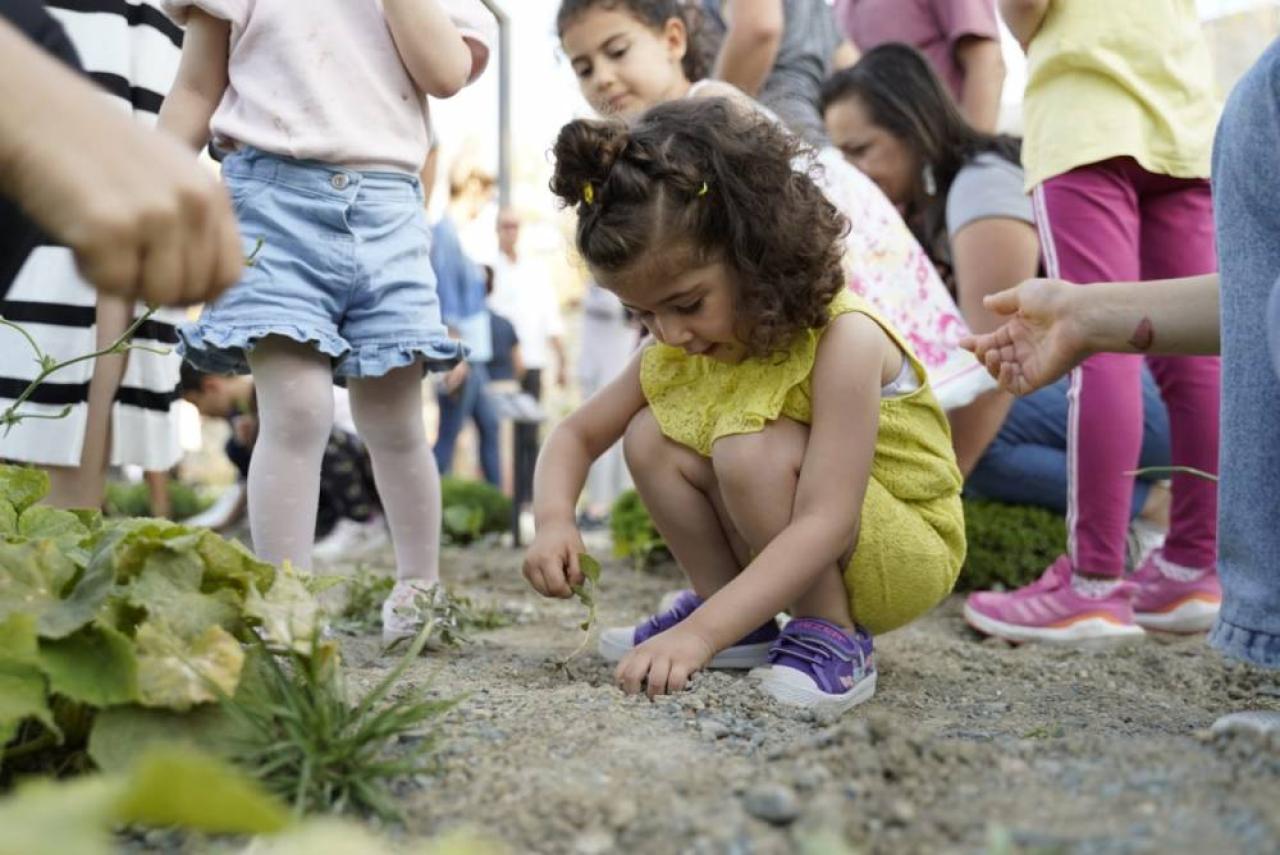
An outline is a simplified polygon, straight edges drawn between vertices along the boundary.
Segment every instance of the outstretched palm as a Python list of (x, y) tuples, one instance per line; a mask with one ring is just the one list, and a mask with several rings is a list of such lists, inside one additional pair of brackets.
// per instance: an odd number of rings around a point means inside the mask
[(1024, 395), (1050, 384), (1066, 374), (1087, 355), (1079, 325), (1071, 311), (1068, 297), (1075, 286), (1061, 281), (1036, 279), (1027, 281), (1015, 288), (988, 297), (986, 303), (989, 309), (1010, 317), (1003, 325), (991, 333), (966, 337), (960, 344), (973, 351), (1003, 389), (1017, 395)]

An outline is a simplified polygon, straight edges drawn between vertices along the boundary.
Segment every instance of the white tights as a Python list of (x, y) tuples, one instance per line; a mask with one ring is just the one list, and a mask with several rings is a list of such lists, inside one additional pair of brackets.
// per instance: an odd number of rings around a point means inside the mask
[[(249, 360), (258, 394), (259, 434), (251, 462), (248, 480), (249, 519), (256, 552), (264, 560), (277, 564), (287, 559), (300, 569), (310, 569), (319, 487), (321, 462), (333, 422), (332, 374), (329, 359), (309, 346), (279, 337), (267, 337), (250, 353)], [(422, 422), (421, 367), (416, 364), (394, 370), (381, 377), (349, 380), (351, 405), (356, 426), (371, 456), (375, 478), (394, 546), (398, 578), (434, 583), (438, 578), (441, 515), (440, 480)]]

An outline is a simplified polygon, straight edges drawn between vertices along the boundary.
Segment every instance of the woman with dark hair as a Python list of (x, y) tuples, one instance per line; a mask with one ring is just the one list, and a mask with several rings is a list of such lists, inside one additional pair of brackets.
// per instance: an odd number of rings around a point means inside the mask
[[(822, 106), (829, 135), (848, 160), (877, 182), (901, 212), (946, 280), (967, 323), (976, 334), (995, 330), (1001, 320), (983, 305), (983, 298), (1038, 274), (1040, 251), (1030, 198), (1024, 193), (1017, 138), (980, 132), (968, 124), (923, 55), (905, 44), (888, 44), (869, 50), (857, 64), (832, 76), (823, 87)], [(949, 412), (957, 457), (969, 493), (1007, 502), (1040, 505), (1064, 513), (1067, 505), (1067, 387), (1065, 381), (1016, 401), (1004, 391), (988, 392), (969, 405)], [(1145, 430), (1141, 466), (1164, 466), (1169, 464), (1168, 415), (1150, 375), (1144, 377)], [(1131, 513), (1140, 517), (1134, 528), (1142, 547), (1151, 546), (1165, 526), (1168, 493), (1150, 481), (1138, 480)]]

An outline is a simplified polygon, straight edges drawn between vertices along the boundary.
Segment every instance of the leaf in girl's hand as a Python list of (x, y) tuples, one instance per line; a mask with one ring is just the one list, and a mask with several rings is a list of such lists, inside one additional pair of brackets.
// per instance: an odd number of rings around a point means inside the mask
[(578, 557), (580, 569), (585, 577), (581, 584), (571, 586), (572, 592), (588, 610), (587, 618), (579, 625), (586, 634), (577, 648), (565, 659), (558, 664), (557, 669), (562, 669), (582, 652), (590, 638), (590, 631), (596, 620), (596, 601), (595, 594), (601, 573), (601, 566), (598, 561), (588, 554), (582, 552)]

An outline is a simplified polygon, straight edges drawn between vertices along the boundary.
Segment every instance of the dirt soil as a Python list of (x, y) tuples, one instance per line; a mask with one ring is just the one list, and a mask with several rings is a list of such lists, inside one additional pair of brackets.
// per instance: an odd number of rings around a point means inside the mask
[[(1092, 853), (1169, 852), (1280, 853), (1280, 735), (1210, 735), (1208, 728), (1221, 714), (1244, 709), (1280, 710), (1280, 675), (1225, 662), (1198, 638), (1152, 636), (1123, 646), (1067, 649), (983, 640), (964, 624), (956, 597), (916, 624), (877, 639), (878, 691), (873, 699), (836, 720), (819, 720), (773, 703), (738, 672), (703, 673), (689, 692), (656, 701), (624, 697), (612, 684), (612, 669), (589, 649), (564, 671), (554, 666), (581, 641), (582, 605), (537, 598), (519, 576), (519, 552), (497, 547), (446, 551), (444, 577), (453, 590), (516, 616), (512, 626), (479, 635), (464, 649), (427, 655), (409, 673), (405, 684), (463, 700), (442, 723), (441, 773), (403, 786), (411, 832), (429, 836), (464, 824), (500, 839), (520, 853), (1047, 852)], [(663, 593), (680, 586), (674, 569), (641, 574), (620, 562), (605, 565), (599, 601), (601, 626), (631, 624), (654, 609)], [(345, 639), (345, 658), (358, 682), (373, 681), (394, 663), (372, 636)]]

